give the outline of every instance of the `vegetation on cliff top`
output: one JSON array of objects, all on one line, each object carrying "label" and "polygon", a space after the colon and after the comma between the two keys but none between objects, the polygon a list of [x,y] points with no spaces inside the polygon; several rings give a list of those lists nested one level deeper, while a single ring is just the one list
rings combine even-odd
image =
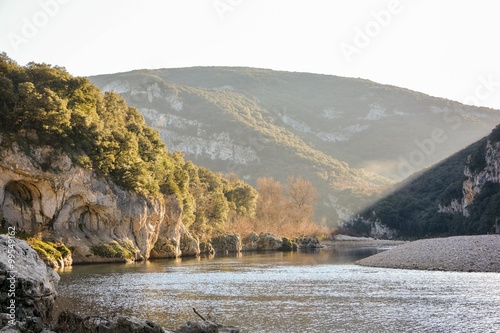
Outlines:
[{"label": "vegetation on cliff top", "polygon": [[103,93],[85,78],[71,76],[64,68],[44,64],[30,63],[23,67],[18,65],[2,53],[0,60],[0,129],[25,147],[47,144],[56,147],[63,148],[81,167],[98,169],[104,176],[110,176],[119,186],[146,196],[157,196],[162,186],[164,192],[175,191],[175,187],[172,181],[176,168],[176,161],[167,154],[158,133],[146,125],[142,116],[136,109],[129,107],[119,95],[112,93]]},{"label": "vegetation on cliff top", "polygon": [[[184,160],[183,154],[176,152],[169,153],[157,132],[146,124],[142,115],[134,108],[129,106],[118,94],[111,92],[103,93],[86,78],[71,76],[64,68],[45,64],[31,63],[21,67],[4,53],[0,57],[0,132],[4,133],[1,145],[8,146],[15,142],[30,156],[33,147],[46,145],[67,153],[75,163],[110,178],[123,189],[148,197],[160,197],[164,195],[175,195],[183,207],[183,222],[200,240],[225,231],[269,231],[279,219],[270,220],[265,213],[255,214],[258,203],[263,204],[255,189],[234,175],[224,176]],[[281,186],[271,199],[280,201],[279,207],[296,215],[284,214],[275,230],[285,231],[284,225],[292,223],[303,224],[300,228],[287,228],[295,233],[305,229],[304,224],[313,225],[312,216],[314,210],[315,194],[306,203],[298,201],[299,189],[311,188],[311,183],[300,178],[291,180],[286,188],[289,192],[286,201],[282,196]],[[47,170],[51,166],[39,165],[41,169]]]}]

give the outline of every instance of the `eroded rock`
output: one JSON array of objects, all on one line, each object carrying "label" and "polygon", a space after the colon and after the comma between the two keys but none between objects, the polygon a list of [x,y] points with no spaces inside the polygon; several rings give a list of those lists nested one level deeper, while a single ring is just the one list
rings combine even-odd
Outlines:
[{"label": "eroded rock", "polygon": [[174,333],[240,333],[241,329],[236,327],[230,326],[225,326],[209,321],[189,321],[177,329]]},{"label": "eroded rock", "polygon": [[268,233],[262,233],[259,235],[259,239],[257,243],[257,249],[260,251],[275,251],[279,250],[282,246],[283,244],[282,239],[278,237],[275,235]]},{"label": "eroded rock", "polygon": [[[1,312],[8,315],[1,318],[3,325],[13,326],[17,322],[24,322],[28,321],[48,324],[52,319],[52,311],[57,294],[56,289],[59,280],[59,276],[40,259],[38,255],[26,242],[10,236],[0,235],[0,299]],[[7,318],[8,322],[4,322]]]},{"label": "eroded rock", "polygon": [[258,248],[259,235],[257,233],[253,232],[246,237],[242,240],[242,251],[256,251]]},{"label": "eroded rock", "polygon": [[99,333],[103,332],[110,333],[170,333],[157,324],[147,320],[143,320],[133,317],[119,316],[115,319],[110,319],[97,316],[82,317],[68,311],[64,311],[60,315],[57,322],[56,329],[56,333]]},{"label": "eroded rock", "polygon": [[[0,150],[0,217],[5,227],[11,226],[30,235],[42,232],[59,241],[72,250],[72,262],[77,263],[108,262],[121,262],[148,259],[158,240],[154,253],[155,257],[176,257],[182,255],[195,255],[200,252],[196,241],[182,226],[182,210],[175,196],[151,199],[123,190],[108,179],[101,176],[92,170],[84,169],[73,163],[66,153],[51,147],[36,147],[29,158],[25,153],[15,142],[11,147]],[[71,263],[69,259],[64,264]]]},{"label": "eroded rock", "polygon": [[300,250],[317,250],[321,248],[322,248],[322,246],[318,239],[315,237],[300,237],[295,239],[296,243],[297,243]]},{"label": "eroded rock", "polygon": [[211,240],[212,245],[215,250],[216,254],[234,253],[239,253],[242,249],[242,244],[241,239],[239,235],[235,234],[229,235],[223,235],[216,237]]}]

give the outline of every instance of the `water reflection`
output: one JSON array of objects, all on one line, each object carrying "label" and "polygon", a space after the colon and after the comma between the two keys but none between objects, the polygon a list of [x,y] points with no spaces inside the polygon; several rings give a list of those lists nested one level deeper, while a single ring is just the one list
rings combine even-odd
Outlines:
[{"label": "water reflection", "polygon": [[232,256],[209,258],[185,258],[181,260],[161,260],[125,265],[107,265],[75,266],[69,271],[61,271],[60,293],[81,311],[95,311],[108,315],[120,313],[153,320],[172,330],[188,320],[198,319],[191,310],[194,306],[203,314],[225,323],[248,328],[252,332],[494,332],[493,327],[500,326],[497,312],[500,307],[500,290],[491,287],[500,285],[500,274],[491,274],[410,271],[360,267],[351,264],[355,261],[381,250],[372,248],[335,248],[311,253],[245,253],[238,257]]}]

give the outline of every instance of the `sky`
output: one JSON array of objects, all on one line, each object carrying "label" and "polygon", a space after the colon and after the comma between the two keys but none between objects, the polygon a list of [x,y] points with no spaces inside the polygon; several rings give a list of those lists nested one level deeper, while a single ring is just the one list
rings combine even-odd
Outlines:
[{"label": "sky", "polygon": [[364,78],[377,82],[406,88],[472,105],[485,106],[500,109],[500,56],[498,2],[491,0],[268,0],[0,0],[0,49],[22,66],[31,61],[42,62],[65,67],[73,75],[86,76],[148,68],[170,68],[200,66],[243,66]]}]

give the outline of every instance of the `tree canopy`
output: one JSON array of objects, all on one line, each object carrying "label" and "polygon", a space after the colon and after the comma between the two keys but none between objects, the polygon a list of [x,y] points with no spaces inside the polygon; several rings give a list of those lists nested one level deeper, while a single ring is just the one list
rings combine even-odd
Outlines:
[{"label": "tree canopy", "polygon": [[103,93],[86,78],[72,76],[62,67],[33,63],[21,67],[4,53],[0,53],[0,131],[24,147],[46,145],[65,150],[75,163],[85,168],[93,169],[105,176],[109,176],[120,187],[148,197],[175,194],[184,207],[184,222],[203,232],[223,224],[231,211],[238,215],[250,215],[254,213],[256,192],[251,186],[240,180],[229,181],[219,174],[185,161],[180,152],[168,153],[157,131],[146,125],[143,116],[134,108],[127,105],[123,98],[113,92]]},{"label": "tree canopy", "polygon": [[265,180],[261,181],[261,193],[233,174],[224,176],[185,160],[180,152],[168,152],[157,131],[148,126],[139,111],[127,105],[123,98],[113,92],[102,92],[86,78],[72,76],[62,67],[33,63],[21,67],[4,53],[0,53],[0,130],[4,135],[3,145],[16,142],[29,153],[31,146],[47,145],[66,152],[78,166],[93,170],[106,177],[110,177],[119,187],[146,197],[160,197],[164,195],[175,195],[183,207],[183,222],[198,238],[209,238],[213,235],[229,231],[242,221],[252,221],[253,230],[265,231],[272,224],[293,226],[287,230],[303,229],[300,225],[311,223],[317,192],[308,180],[291,178],[284,187],[270,179],[266,180],[270,187],[276,187],[276,193],[266,193],[272,190],[264,186]]}]

